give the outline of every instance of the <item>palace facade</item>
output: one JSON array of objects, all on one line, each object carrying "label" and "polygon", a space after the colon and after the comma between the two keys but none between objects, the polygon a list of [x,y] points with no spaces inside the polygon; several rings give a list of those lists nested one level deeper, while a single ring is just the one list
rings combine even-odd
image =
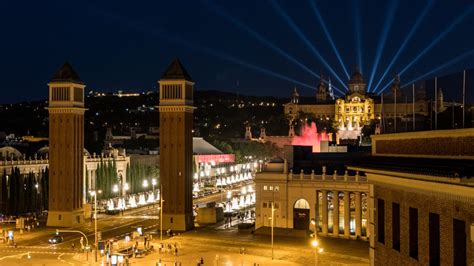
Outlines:
[{"label": "palace facade", "polygon": [[337,124],[337,128],[340,135],[341,139],[356,139],[360,134],[361,128],[374,120],[391,119],[397,118],[397,120],[412,123],[413,119],[417,121],[423,121],[429,116],[429,101],[427,101],[423,88],[420,88],[415,96],[415,101],[413,106],[412,96],[405,95],[400,89],[400,79],[396,77],[392,85],[390,92],[383,95],[382,97],[373,93],[368,93],[366,84],[361,73],[357,69],[352,75],[348,83],[348,92],[342,97],[335,99],[333,95],[331,85],[327,88],[322,78],[316,90],[316,97],[300,97],[295,87],[290,103],[284,104],[284,111],[289,120],[291,126],[298,117],[303,113],[313,114],[317,118],[326,119],[333,119]]}]

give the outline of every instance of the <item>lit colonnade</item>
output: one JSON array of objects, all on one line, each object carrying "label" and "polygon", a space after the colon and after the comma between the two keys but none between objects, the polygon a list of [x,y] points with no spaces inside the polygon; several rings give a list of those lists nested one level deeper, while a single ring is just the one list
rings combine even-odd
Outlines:
[{"label": "lit colonnade", "polygon": [[194,174],[194,181],[193,192],[199,192],[204,187],[206,183],[221,188],[230,185],[251,180],[254,178],[255,172],[259,170],[260,162],[256,160],[254,161],[250,161],[246,163],[236,164],[228,164],[224,165],[213,163],[214,162],[200,164],[198,170]]},{"label": "lit colonnade", "polygon": [[319,235],[356,239],[367,239],[368,226],[368,205],[369,185],[366,177],[354,172],[351,176],[347,170],[343,173],[326,173],[326,167],[324,166],[316,172],[312,169],[310,173],[293,173],[289,168],[286,162],[281,159],[269,162],[262,172],[257,174],[255,181],[256,187],[256,228],[271,226],[272,202],[274,209],[274,227],[307,230],[314,230],[310,220],[315,219]]}]

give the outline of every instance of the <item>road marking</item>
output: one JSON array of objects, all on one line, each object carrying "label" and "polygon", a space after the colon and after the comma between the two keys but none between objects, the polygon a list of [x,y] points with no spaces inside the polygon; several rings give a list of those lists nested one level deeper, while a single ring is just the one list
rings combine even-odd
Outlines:
[{"label": "road marking", "polygon": [[28,252],[19,254],[14,255],[6,256],[0,258],[0,261],[8,258],[14,258],[21,259],[22,256],[27,255],[28,255]]},{"label": "road marking", "polygon": [[63,263],[67,262],[66,261],[62,259],[61,260],[61,256],[62,256],[66,253],[62,253],[56,258],[59,260]]}]

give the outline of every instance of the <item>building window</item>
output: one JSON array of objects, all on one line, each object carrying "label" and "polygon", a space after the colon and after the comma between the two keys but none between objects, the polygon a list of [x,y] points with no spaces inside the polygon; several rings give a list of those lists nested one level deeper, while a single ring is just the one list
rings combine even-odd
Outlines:
[{"label": "building window", "polygon": [[269,186],[269,190],[272,191],[273,191],[273,186]]},{"label": "building window", "polygon": [[440,225],[439,214],[431,213],[429,213],[429,265],[432,266],[439,266],[440,264]]},{"label": "building window", "polygon": [[275,186],[274,189],[275,191],[279,191],[279,186]]},{"label": "building window", "polygon": [[263,202],[263,208],[267,208],[267,203],[265,202]]},{"label": "building window", "polygon": [[58,220],[61,220],[62,217],[60,216],[62,215],[58,215]]},{"label": "building window", "polygon": [[279,208],[279,203],[274,203],[274,208],[277,209]]},{"label": "building window", "polygon": [[51,101],[69,101],[70,99],[70,92],[68,87],[56,87],[52,89],[52,93],[51,97],[52,97]]},{"label": "building window", "polygon": [[385,242],[385,232],[384,209],[384,200],[380,199],[377,199],[377,230],[378,242],[382,243],[383,245]]},{"label": "building window", "polygon": [[263,186],[263,190],[266,191],[267,190],[267,186],[265,186],[267,185]]},{"label": "building window", "polygon": [[74,90],[74,101],[79,102],[83,102],[83,89],[81,88],[75,87]]},{"label": "building window", "polygon": [[397,203],[393,202],[392,205],[392,235],[393,239],[392,244],[392,248],[398,251],[400,251],[400,205]]},{"label": "building window", "polygon": [[467,259],[467,253],[466,240],[465,221],[454,219],[453,220],[453,265],[466,265]]},{"label": "building window", "polygon": [[409,211],[409,256],[413,258],[414,259],[418,260],[418,210],[415,208],[411,208],[410,206]]}]

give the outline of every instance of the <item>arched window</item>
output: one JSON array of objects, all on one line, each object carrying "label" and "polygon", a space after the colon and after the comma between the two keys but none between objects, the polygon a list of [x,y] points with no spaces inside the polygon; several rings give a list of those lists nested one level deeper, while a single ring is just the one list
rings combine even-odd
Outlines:
[{"label": "arched window", "polygon": [[310,209],[309,203],[304,199],[300,199],[295,202],[294,207],[296,209]]}]

